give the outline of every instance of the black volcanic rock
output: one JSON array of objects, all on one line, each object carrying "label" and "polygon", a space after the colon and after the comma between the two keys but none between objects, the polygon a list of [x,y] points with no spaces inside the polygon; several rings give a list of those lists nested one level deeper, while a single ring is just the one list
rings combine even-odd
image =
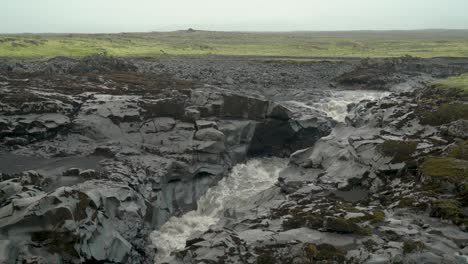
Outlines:
[{"label": "black volcanic rock", "polygon": [[[0,86],[0,143],[3,149],[27,155],[48,157],[58,162],[61,157],[95,157],[100,160],[101,167],[98,171],[82,163],[77,163],[55,168],[43,167],[41,176],[32,172],[0,182],[2,194],[0,230],[10,258],[27,263],[37,259],[52,264],[57,258],[66,263],[85,261],[124,263],[151,263],[154,254],[147,238],[150,231],[164,223],[170,216],[179,215],[196,207],[197,199],[211,186],[227,174],[231,167],[251,155],[288,155],[301,145],[308,146],[330,131],[334,123],[322,113],[305,117],[299,111],[290,116],[288,108],[258,96],[251,96],[213,87],[195,88],[165,77],[166,88],[159,82],[160,87],[149,87],[144,75],[133,72],[136,68],[129,61],[100,57],[91,57],[78,61],[60,58],[49,61],[44,69],[55,76],[24,73],[1,73],[2,78],[7,81]],[[269,134],[268,140],[261,143],[255,138],[267,128],[271,131],[281,131],[285,126],[287,133]],[[99,73],[98,83],[81,78]],[[116,79],[115,72],[127,72],[124,79]],[[261,153],[253,150],[262,148],[271,143],[273,148],[265,148]],[[148,76],[149,80],[157,81],[155,76]],[[22,80],[10,81],[20,75]],[[134,78],[133,86],[127,85]]]}]

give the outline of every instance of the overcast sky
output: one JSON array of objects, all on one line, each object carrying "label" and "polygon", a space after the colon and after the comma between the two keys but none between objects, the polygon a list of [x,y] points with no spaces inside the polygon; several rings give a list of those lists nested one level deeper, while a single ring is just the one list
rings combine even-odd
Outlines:
[{"label": "overcast sky", "polygon": [[468,29],[468,0],[289,0],[285,1],[281,0],[0,0],[0,33],[47,32],[86,32],[93,33],[101,32],[164,31],[191,28],[210,30],[269,31],[308,30],[374,30],[442,28]]}]

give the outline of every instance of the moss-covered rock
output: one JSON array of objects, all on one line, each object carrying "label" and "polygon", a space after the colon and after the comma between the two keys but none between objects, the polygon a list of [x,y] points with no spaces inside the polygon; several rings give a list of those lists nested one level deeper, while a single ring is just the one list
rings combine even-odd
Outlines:
[{"label": "moss-covered rock", "polygon": [[323,227],[324,219],[322,216],[315,214],[301,211],[299,212],[292,213],[292,217],[289,218],[285,220],[282,224],[282,225],[285,230],[289,230],[298,228],[305,227],[312,229],[318,229]]},{"label": "moss-covered rock", "polygon": [[411,160],[413,155],[416,150],[417,142],[413,141],[386,140],[385,142],[378,146],[378,151],[385,156],[393,157],[392,162],[396,163],[405,162]]},{"label": "moss-covered rock", "polygon": [[339,217],[331,217],[326,219],[326,222],[325,227],[327,231],[339,233],[344,234],[352,234],[350,233],[361,235],[369,235],[370,231],[360,226],[353,221],[351,220]]},{"label": "moss-covered rock", "polygon": [[448,153],[442,156],[433,156],[429,157],[419,166],[419,170],[425,177],[424,188],[433,192],[435,198],[439,194],[449,195],[450,199],[433,202],[431,214],[432,216],[450,220],[455,224],[464,224],[468,223],[468,216],[464,215],[461,206],[468,206],[468,142],[464,141],[451,148]]},{"label": "moss-covered rock", "polygon": [[460,186],[458,197],[461,202],[463,206],[468,206],[468,182],[464,181]]},{"label": "moss-covered rock", "polygon": [[451,157],[437,156],[439,157],[430,157],[425,160],[420,167],[421,172],[425,175],[431,177],[442,177],[447,180],[453,181],[457,181],[465,179],[468,177],[468,161],[464,160],[458,159]]},{"label": "moss-covered rock", "polygon": [[381,210],[377,210],[373,212],[371,221],[372,223],[376,223],[383,222],[385,219],[385,213]]},{"label": "moss-covered rock", "polygon": [[303,248],[306,258],[309,263],[346,263],[346,256],[345,258],[346,253],[342,250],[332,245],[328,244],[321,244],[317,245],[310,243],[306,243]]},{"label": "moss-covered rock", "polygon": [[371,211],[373,212],[358,211],[356,212],[364,214],[363,216],[352,218],[349,219],[349,221],[351,221],[355,223],[369,222],[374,224],[379,223],[385,220],[385,213],[381,210],[375,209],[377,210]]},{"label": "moss-covered rock", "polygon": [[408,197],[402,197],[398,202],[398,207],[401,208],[410,208],[414,207],[415,202],[416,203],[415,199]]},{"label": "moss-covered rock", "polygon": [[427,125],[437,126],[447,124],[454,121],[461,119],[468,119],[468,104],[462,103],[444,103],[437,107],[433,111],[429,110],[422,113],[421,118],[421,123]]},{"label": "moss-covered rock", "polygon": [[468,224],[468,216],[464,215],[462,208],[462,204],[458,201],[451,199],[446,200],[442,200],[438,201],[432,203],[432,209],[430,214],[432,217],[436,217],[452,221],[453,223],[458,225],[463,224]]},{"label": "moss-covered rock", "polygon": [[437,81],[434,85],[436,87],[440,89],[447,89],[454,90],[458,92],[463,94],[468,95],[468,74],[463,74],[459,76],[453,76],[446,79]]},{"label": "moss-covered rock", "polygon": [[450,157],[457,159],[464,160],[468,161],[468,141],[464,141],[454,146],[450,151],[448,155]]},{"label": "moss-covered rock", "polygon": [[417,104],[416,113],[420,118],[421,123],[425,125],[440,126],[461,119],[468,119],[468,97],[467,88],[465,84],[466,80],[456,83],[450,78],[444,81],[439,82],[424,90],[419,93],[417,99]]},{"label": "moss-covered rock", "polygon": [[419,241],[409,240],[407,240],[403,242],[403,252],[404,254],[408,254],[422,251],[425,247],[425,245],[423,242]]}]

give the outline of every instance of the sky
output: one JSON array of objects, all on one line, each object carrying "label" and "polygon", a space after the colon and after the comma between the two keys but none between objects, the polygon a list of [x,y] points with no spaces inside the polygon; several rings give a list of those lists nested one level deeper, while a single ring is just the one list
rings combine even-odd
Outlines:
[{"label": "sky", "polygon": [[93,33],[167,31],[191,28],[203,30],[242,31],[324,31],[349,30],[395,30],[439,28],[449,29],[468,29],[468,0],[117,0],[116,0],[0,0],[0,33]]}]

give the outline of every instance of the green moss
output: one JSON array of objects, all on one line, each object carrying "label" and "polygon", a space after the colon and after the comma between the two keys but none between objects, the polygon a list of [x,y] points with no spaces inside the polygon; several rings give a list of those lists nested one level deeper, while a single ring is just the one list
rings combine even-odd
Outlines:
[{"label": "green moss", "polygon": [[320,262],[323,263],[345,263],[346,259],[345,255],[347,254],[342,250],[332,245],[328,244],[319,244],[321,245],[317,245],[317,249],[318,253],[316,257],[315,256],[315,260]]},{"label": "green moss", "polygon": [[461,184],[458,197],[461,202],[463,205],[464,206],[468,206],[468,181],[466,181]]},{"label": "green moss", "polygon": [[425,247],[424,243],[420,241],[409,240],[405,240],[403,244],[403,252],[404,254],[408,254],[422,251]]},{"label": "green moss", "polygon": [[400,208],[409,208],[413,207],[415,202],[417,202],[412,198],[405,197],[401,199],[400,200],[398,206]]},{"label": "green moss", "polygon": [[445,200],[437,201],[432,204],[432,209],[430,214],[432,217],[436,217],[452,221],[455,225],[466,224],[468,221],[467,216],[463,214],[462,205],[459,201],[448,199],[450,200]]},{"label": "green moss", "polygon": [[430,157],[423,162],[420,167],[421,172],[425,175],[431,177],[440,177],[448,180],[452,182],[457,182],[461,180],[466,180],[468,177],[468,160],[462,160],[450,157],[438,157]]},{"label": "green moss", "polygon": [[456,200],[460,201],[464,206],[468,205],[468,159],[467,155],[468,151],[468,146],[467,141],[458,144],[452,148],[446,156],[428,157],[419,167],[419,171],[428,178],[423,185],[424,189],[428,190],[437,195],[439,193],[449,194],[452,198],[452,200],[446,200],[433,204],[433,211],[432,213],[434,216],[452,220],[454,223],[459,224],[467,220],[459,215],[461,211],[460,206]]},{"label": "green moss", "polygon": [[387,140],[380,145],[378,149],[383,155],[388,156],[393,158],[392,162],[399,163],[408,161],[412,159],[412,154],[416,151],[417,143],[418,142],[410,141]]},{"label": "green moss", "polygon": [[[366,228],[362,227],[358,224],[366,221],[370,221],[372,222],[381,220],[383,212],[377,212],[376,215],[363,212],[365,216],[348,219],[341,217],[335,217],[333,212],[329,211],[322,213],[307,211],[303,211],[302,209],[294,208],[286,213],[292,216],[288,218],[282,223],[283,230],[298,229],[296,228],[306,227],[312,229],[325,229],[329,232],[342,233],[347,234],[351,233],[359,235],[369,235],[370,231]],[[345,211],[352,212],[353,208],[342,209]],[[356,210],[354,212],[360,212],[362,211]],[[282,215],[286,215],[284,211]],[[336,207],[337,209],[341,207]]]},{"label": "green moss", "polygon": [[468,161],[468,140],[458,144],[451,149],[448,155],[450,157],[457,159],[464,160]]},{"label": "green moss", "polygon": [[451,77],[447,79],[439,81],[435,83],[437,87],[443,88],[446,89],[454,89],[462,91],[465,93],[468,93],[468,74],[463,74],[463,75]]},{"label": "green moss", "polygon": [[[385,213],[381,210],[375,210],[371,213],[370,213],[363,211],[356,210],[355,212],[358,213],[362,213],[365,215],[363,216],[348,219],[349,222],[350,221],[356,223],[360,223],[368,221],[371,223],[379,223],[385,220]],[[351,211],[353,210],[349,210],[347,211]]]},{"label": "green moss", "polygon": [[381,222],[385,220],[385,214],[384,212],[380,210],[376,210],[375,212],[374,210],[371,221],[373,223],[377,223]]},{"label": "green moss", "polygon": [[293,214],[292,217],[286,220],[282,223],[283,228],[286,230],[295,229],[303,227],[307,227],[313,229],[318,229],[322,227],[323,225],[324,220],[321,216],[309,213],[303,212],[299,212],[301,213]]},{"label": "green moss", "polygon": [[354,222],[354,221],[339,217],[331,217],[326,220],[326,229],[329,231],[344,234],[352,234],[350,233],[361,235],[370,235],[370,231],[364,228],[363,228]]},{"label": "green moss", "polygon": [[421,119],[421,123],[425,125],[439,126],[440,125],[447,124],[454,121],[462,119],[468,119],[468,104],[459,102],[457,103],[444,103],[439,106],[435,106],[435,110],[431,111],[426,111],[422,113]]},{"label": "green moss", "polygon": [[311,262],[313,262],[314,258],[316,258],[318,254],[319,253],[317,248],[315,244],[310,243],[306,243],[303,248],[305,255],[306,258]]}]

